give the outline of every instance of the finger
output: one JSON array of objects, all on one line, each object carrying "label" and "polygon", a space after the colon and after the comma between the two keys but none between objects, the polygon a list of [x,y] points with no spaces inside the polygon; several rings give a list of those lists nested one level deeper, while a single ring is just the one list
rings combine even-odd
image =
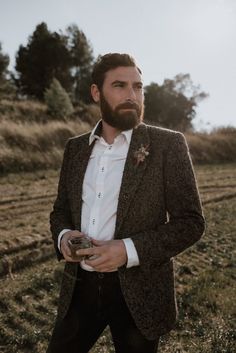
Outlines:
[{"label": "finger", "polygon": [[73,258],[72,257],[65,254],[64,256],[63,254],[65,261],[70,262],[79,262]]},{"label": "finger", "polygon": [[[82,260],[73,256],[72,255],[71,251],[69,255],[68,252],[64,251],[64,249],[62,249],[62,253],[64,258],[67,262],[79,262]],[[70,252],[70,249],[69,250]]]},{"label": "finger", "polygon": [[85,236],[85,234],[81,232],[76,230],[77,231],[72,231],[70,235],[70,239],[76,237],[81,237]]},{"label": "finger", "polygon": [[65,256],[71,257],[71,251],[68,245],[67,246],[67,242],[63,242],[61,246],[61,251],[65,258]]},{"label": "finger", "polygon": [[96,246],[101,246],[106,244],[108,242],[106,241],[102,241],[94,239],[91,239],[93,244]]},{"label": "finger", "polygon": [[64,260],[67,262],[80,263],[80,261],[70,257],[68,257]]},{"label": "finger", "polygon": [[94,270],[97,272],[112,272],[117,271],[117,269],[113,267],[101,266],[97,267],[94,267]]},{"label": "finger", "polygon": [[71,257],[72,253],[71,255],[71,252],[69,248],[64,249],[66,248],[62,247],[61,250],[62,253],[65,258],[67,257]]},{"label": "finger", "polygon": [[110,268],[104,268],[102,272],[117,272],[117,269],[113,267],[108,267]]},{"label": "finger", "polygon": [[102,251],[97,247],[98,248],[92,247],[90,248],[80,249],[76,251],[76,255],[82,256],[86,256],[86,255],[90,256],[95,255],[101,255]]},{"label": "finger", "polygon": [[79,258],[73,257],[72,254],[68,255],[67,253],[62,251],[63,256],[66,261],[69,262],[79,262],[82,260]]},{"label": "finger", "polygon": [[105,263],[107,267],[107,258],[106,258],[103,256],[99,256],[94,259],[87,259],[86,258],[85,263],[88,265],[94,268],[95,267],[99,267],[103,266],[104,267]]}]

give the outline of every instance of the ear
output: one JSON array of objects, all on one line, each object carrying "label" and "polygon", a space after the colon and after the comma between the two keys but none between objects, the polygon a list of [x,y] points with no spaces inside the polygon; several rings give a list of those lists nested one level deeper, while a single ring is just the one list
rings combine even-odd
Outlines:
[{"label": "ear", "polygon": [[93,99],[97,104],[100,100],[100,92],[96,84],[92,84],[91,87],[91,94]]}]

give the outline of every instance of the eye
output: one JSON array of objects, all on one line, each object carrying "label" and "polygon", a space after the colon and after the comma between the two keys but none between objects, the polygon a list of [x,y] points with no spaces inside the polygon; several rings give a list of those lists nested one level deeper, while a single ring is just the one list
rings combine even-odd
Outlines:
[{"label": "eye", "polygon": [[143,86],[140,82],[140,84],[137,84],[135,87],[136,90],[143,90]]},{"label": "eye", "polygon": [[113,86],[116,87],[124,87],[124,83],[120,82],[115,82]]}]

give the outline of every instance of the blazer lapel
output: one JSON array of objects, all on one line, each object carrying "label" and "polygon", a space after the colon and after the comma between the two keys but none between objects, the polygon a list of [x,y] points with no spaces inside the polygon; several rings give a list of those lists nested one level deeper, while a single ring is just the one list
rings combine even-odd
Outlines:
[{"label": "blazer lapel", "polygon": [[139,150],[143,146],[150,146],[150,141],[146,125],[141,123],[133,132],[127,157],[124,169],[120,191],[119,195],[117,211],[117,215],[115,233],[114,238],[119,238],[118,233],[127,213],[127,211],[130,206],[133,197],[142,179],[143,174],[146,168],[148,161],[148,155],[144,160],[137,165],[136,163],[137,159],[135,159],[135,152]]}]

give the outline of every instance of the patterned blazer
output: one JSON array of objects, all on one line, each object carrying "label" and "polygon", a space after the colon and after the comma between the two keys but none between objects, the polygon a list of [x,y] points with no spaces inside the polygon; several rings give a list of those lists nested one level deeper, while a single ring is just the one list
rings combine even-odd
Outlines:
[{"label": "patterned blazer", "polygon": [[[118,269],[121,287],[124,297],[137,326],[148,339],[154,339],[172,329],[175,323],[177,310],[175,296],[173,266],[173,257],[177,255],[196,242],[204,232],[204,221],[193,169],[185,139],[181,133],[151,126],[141,123],[133,132],[124,170],[120,191],[117,210],[117,218],[114,239],[120,239],[130,237],[133,241],[139,257],[140,265],[135,267],[127,268],[123,266]],[[62,255],[57,249],[57,238],[61,230],[66,228],[80,230],[81,222],[82,190],[83,179],[92,149],[94,144],[89,146],[89,133],[69,139],[66,145],[58,188],[58,193],[53,210],[50,216],[51,230],[58,259],[62,259]],[[66,263],[62,281],[59,303],[57,320],[61,320],[66,314],[70,304],[76,280],[78,264],[74,263]],[[149,153],[144,160],[137,165],[134,155],[142,146],[148,146]]]}]

